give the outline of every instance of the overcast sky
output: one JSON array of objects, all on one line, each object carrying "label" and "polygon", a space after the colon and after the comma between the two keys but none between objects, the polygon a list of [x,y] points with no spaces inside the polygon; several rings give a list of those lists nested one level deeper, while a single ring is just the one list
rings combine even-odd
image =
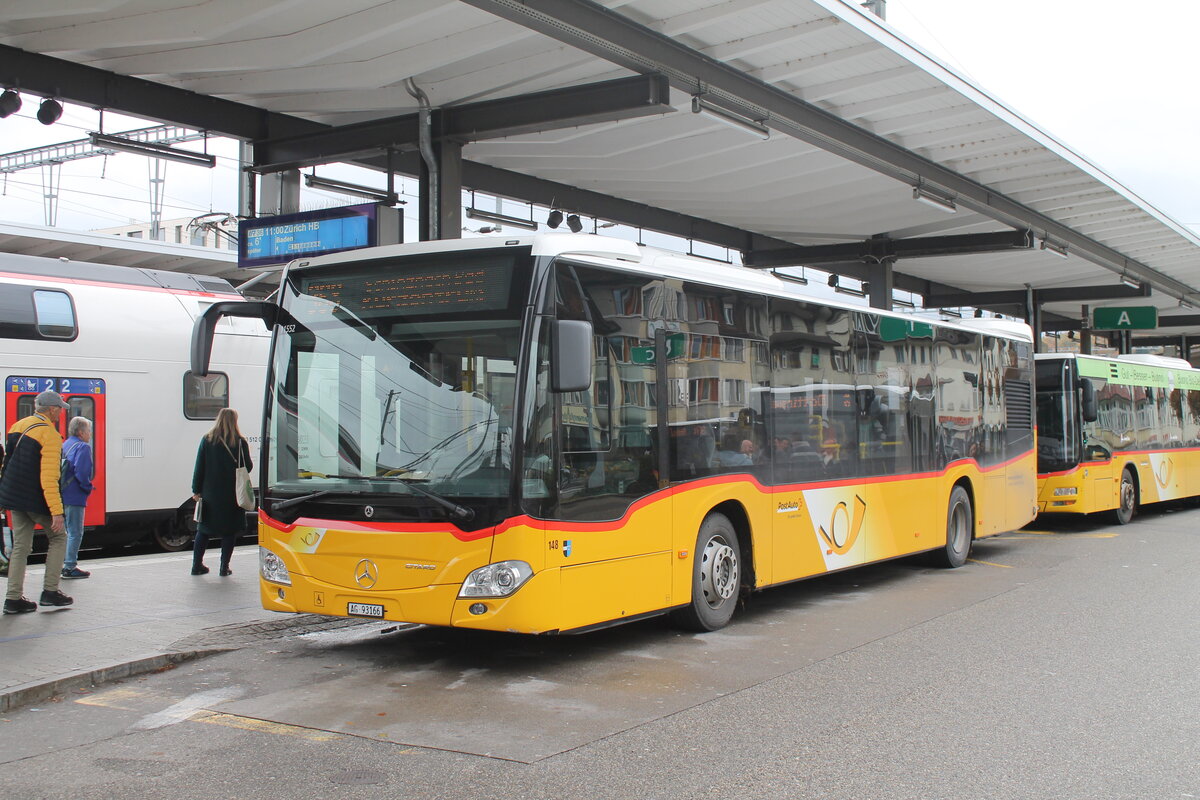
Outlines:
[{"label": "overcast sky", "polygon": [[[1200,122],[1200,103],[1196,102],[1195,35],[1200,29],[1200,3],[1173,0],[887,0],[888,22],[909,40],[930,53],[1173,219],[1200,231],[1200,167],[1196,143]],[[149,219],[148,160],[133,154],[71,162],[63,167],[58,226],[85,231]],[[227,142],[209,145],[219,160],[215,170],[168,163],[164,218],[190,217],[210,211],[236,212],[235,148]],[[97,112],[68,105],[63,119],[48,128],[33,120],[37,102],[29,97],[19,114],[0,122],[0,152],[83,138],[98,127]],[[44,224],[41,169],[8,174],[0,196],[0,221]],[[113,132],[150,124],[106,114],[105,130]],[[416,184],[406,181],[403,190],[414,192]]]},{"label": "overcast sky", "polygon": [[1200,30],[1200,3],[1189,0],[887,0],[887,21],[905,36],[952,67],[1014,111],[1086,159],[1155,208],[1200,232],[1200,104],[1197,100],[1197,34]]}]

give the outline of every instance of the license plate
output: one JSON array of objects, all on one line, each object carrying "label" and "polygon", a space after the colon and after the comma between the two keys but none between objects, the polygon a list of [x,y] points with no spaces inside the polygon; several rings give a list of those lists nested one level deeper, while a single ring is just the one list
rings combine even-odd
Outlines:
[{"label": "license plate", "polygon": [[384,606],[381,604],[369,604],[348,602],[347,615],[354,616],[378,618],[383,618],[384,614]]}]

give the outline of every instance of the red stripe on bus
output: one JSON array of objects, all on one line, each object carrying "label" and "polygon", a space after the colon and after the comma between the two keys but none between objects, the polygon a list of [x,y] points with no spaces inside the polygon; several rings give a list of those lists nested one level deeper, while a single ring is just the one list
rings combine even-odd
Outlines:
[{"label": "red stripe on bus", "polygon": [[[1038,473],[1038,480],[1069,475],[1083,469],[1098,466],[1105,466],[1113,464],[1117,459],[1117,457],[1104,460],[1084,462],[1070,469],[1061,471],[1042,473]],[[1127,450],[1118,452],[1115,456],[1127,456],[1152,455],[1156,454],[1163,455],[1190,452],[1200,452],[1200,448],[1192,447],[1176,448],[1152,450]]]},{"label": "red stripe on bus", "polygon": [[469,532],[430,523],[425,523],[399,528],[393,523],[371,523],[301,518],[290,524],[278,523],[260,509],[259,516],[261,523],[287,534],[299,526],[362,532],[383,533],[413,532],[420,533],[447,533],[464,542],[495,536],[514,528],[522,526],[568,532],[599,532],[618,529],[626,525],[633,514],[650,505],[696,489],[735,483],[747,483],[766,495],[815,489],[927,479],[942,477],[955,467],[973,463],[983,473],[994,471],[1015,463],[1031,455],[1034,451],[1030,450],[1018,456],[988,468],[980,467],[975,459],[957,459],[942,470],[893,476],[882,476],[770,486],[763,485],[755,476],[743,473],[714,476],[678,484],[643,497],[633,502],[620,519],[592,522],[542,520],[523,514],[505,520],[496,526]]}]

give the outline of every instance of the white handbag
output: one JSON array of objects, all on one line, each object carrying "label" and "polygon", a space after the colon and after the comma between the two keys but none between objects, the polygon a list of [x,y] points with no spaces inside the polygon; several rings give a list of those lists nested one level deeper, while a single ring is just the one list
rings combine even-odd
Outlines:
[{"label": "white handbag", "polygon": [[256,510],[256,501],[253,486],[247,469],[242,462],[242,452],[241,443],[239,442],[234,479],[235,483],[235,495],[238,506],[247,511]]}]

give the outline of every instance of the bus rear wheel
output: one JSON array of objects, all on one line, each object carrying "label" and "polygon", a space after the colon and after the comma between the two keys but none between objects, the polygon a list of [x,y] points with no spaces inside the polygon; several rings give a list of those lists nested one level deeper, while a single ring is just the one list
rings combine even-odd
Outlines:
[{"label": "bus rear wheel", "polygon": [[967,560],[973,541],[973,531],[974,523],[972,505],[969,493],[961,485],[956,485],[951,492],[948,505],[946,543],[942,549],[933,552],[933,560],[936,565],[948,568],[956,568],[962,566]]},{"label": "bus rear wheel", "polygon": [[1116,523],[1122,525],[1129,524],[1135,515],[1137,502],[1137,493],[1132,473],[1128,468],[1122,471],[1119,493],[1119,506],[1113,513]]},{"label": "bus rear wheel", "polygon": [[726,625],[734,612],[741,584],[740,553],[737,533],[729,519],[722,514],[712,513],[705,518],[699,529],[693,560],[692,599],[688,606],[673,612],[672,617],[677,625],[687,630],[701,632],[714,631]]}]

